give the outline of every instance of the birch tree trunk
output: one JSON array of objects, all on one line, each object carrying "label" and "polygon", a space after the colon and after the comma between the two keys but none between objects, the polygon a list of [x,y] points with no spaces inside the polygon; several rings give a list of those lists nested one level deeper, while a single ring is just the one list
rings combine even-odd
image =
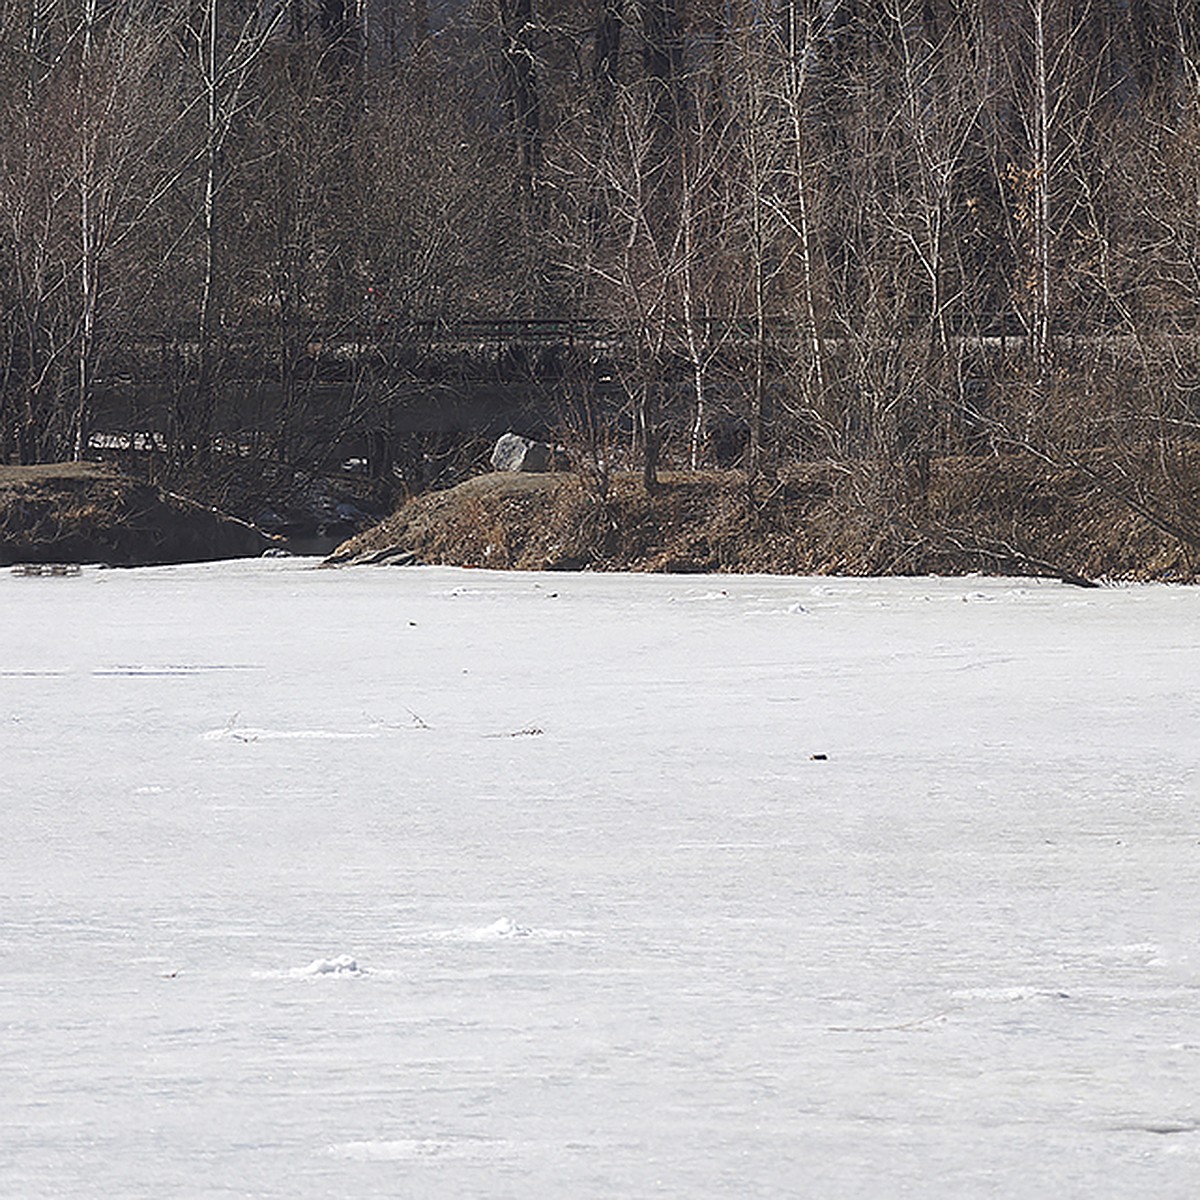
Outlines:
[{"label": "birch tree trunk", "polygon": [[1045,385],[1048,369],[1051,311],[1051,268],[1050,263],[1051,213],[1050,99],[1049,94],[1045,18],[1045,0],[1031,0],[1033,32],[1034,106],[1033,123],[1034,135],[1034,191],[1035,199],[1034,232],[1036,280],[1033,332],[1033,349],[1037,365],[1039,389]]},{"label": "birch tree trunk", "polygon": [[213,328],[216,307],[217,231],[216,198],[221,143],[218,68],[218,33],[220,22],[220,0],[207,0],[201,43],[206,109],[203,196],[203,269],[197,331],[197,372],[194,420],[185,439],[190,449],[205,457],[211,448],[212,426],[214,405],[213,386],[214,355]]},{"label": "birch tree trunk", "polygon": [[784,98],[790,136],[791,165],[791,188],[794,201],[796,242],[801,269],[800,293],[803,340],[807,347],[809,360],[804,375],[804,405],[811,414],[819,411],[819,398],[825,390],[825,366],[822,340],[817,313],[813,226],[810,214],[808,138],[805,123],[805,106],[810,63],[815,55],[817,40],[811,33],[811,27],[798,9],[798,0],[790,0],[787,16],[785,47],[786,55],[786,87]]},{"label": "birch tree trunk", "polygon": [[95,342],[95,324],[99,275],[97,251],[96,132],[94,125],[92,68],[97,10],[97,0],[84,0],[82,41],[78,97],[78,167],[80,262],[79,267],[80,307],[77,362],[77,387],[75,411],[72,423],[73,459],[80,462],[86,457],[90,436],[93,400],[93,361]]}]

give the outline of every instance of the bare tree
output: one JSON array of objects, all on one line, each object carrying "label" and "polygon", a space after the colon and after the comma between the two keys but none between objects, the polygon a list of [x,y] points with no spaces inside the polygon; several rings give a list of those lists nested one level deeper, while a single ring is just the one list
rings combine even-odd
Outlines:
[{"label": "bare tree", "polygon": [[239,11],[228,12],[233,6],[220,0],[205,0],[198,14],[185,25],[184,32],[195,60],[197,78],[202,91],[204,118],[199,177],[202,236],[202,263],[196,330],[196,366],[194,388],[180,391],[175,406],[176,441],[192,453],[207,455],[211,448],[215,410],[214,388],[219,354],[216,335],[222,324],[222,287],[224,279],[219,201],[228,182],[230,169],[228,151],[233,123],[248,102],[247,87],[263,54],[281,25],[284,10],[255,1]]},{"label": "bare tree", "polygon": [[[88,450],[104,321],[124,303],[139,305],[138,279],[111,270],[118,258],[127,262],[131,247],[158,213],[160,202],[183,175],[167,36],[171,12],[134,0],[101,8],[96,0],[51,5],[31,0],[5,32],[20,29],[26,63],[21,88],[9,94],[9,134],[5,140],[6,168],[0,196],[10,242],[22,334],[20,379],[12,382],[22,395],[18,454],[84,456]],[[138,272],[150,257],[143,248]]]}]

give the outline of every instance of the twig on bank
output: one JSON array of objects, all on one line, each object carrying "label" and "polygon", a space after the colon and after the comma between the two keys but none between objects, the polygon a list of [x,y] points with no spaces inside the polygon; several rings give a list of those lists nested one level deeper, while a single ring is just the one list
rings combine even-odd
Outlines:
[{"label": "twig on bank", "polygon": [[1024,552],[1009,544],[1001,542],[981,543],[966,530],[942,530],[938,536],[949,546],[962,553],[984,558],[1000,563],[1007,563],[1041,577],[1056,578],[1063,582],[1076,587],[1092,589],[1100,586],[1098,582],[1060,565]]},{"label": "twig on bank", "polygon": [[220,519],[240,526],[258,535],[271,544],[281,546],[285,543],[286,539],[279,535],[270,533],[253,523],[228,513],[214,506],[201,503],[179,493],[164,490],[163,494],[167,497],[195,510],[201,511],[216,516]]}]

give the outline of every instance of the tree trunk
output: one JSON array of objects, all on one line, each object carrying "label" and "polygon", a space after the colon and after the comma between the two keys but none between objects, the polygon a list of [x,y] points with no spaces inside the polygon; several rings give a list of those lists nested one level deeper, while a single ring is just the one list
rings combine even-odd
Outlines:
[{"label": "tree trunk", "polygon": [[508,84],[510,113],[517,154],[517,164],[523,193],[527,199],[533,194],[541,167],[541,148],[540,109],[535,64],[535,15],[532,0],[499,0],[501,32],[505,42],[504,57]]},{"label": "tree trunk", "polygon": [[96,154],[95,137],[91,108],[94,100],[90,85],[90,69],[94,46],[97,0],[86,0],[85,6],[79,88],[79,144],[80,314],[77,353],[77,393],[71,433],[73,459],[81,462],[86,456],[90,439],[93,402],[96,309],[99,280],[97,234]]},{"label": "tree trunk", "polygon": [[1033,329],[1033,348],[1037,363],[1039,387],[1044,383],[1047,375],[1050,337],[1050,240],[1051,204],[1050,107],[1045,22],[1045,0],[1032,0],[1034,68],[1034,176],[1035,210],[1034,216],[1035,306]]},{"label": "tree trunk", "polygon": [[213,329],[216,310],[217,231],[216,200],[218,167],[221,141],[218,81],[218,35],[220,0],[208,0],[205,44],[206,124],[205,163],[203,202],[204,241],[203,275],[197,333],[198,347],[197,377],[194,410],[186,425],[184,438],[187,449],[206,457],[211,448],[214,412],[213,381],[214,358]]},{"label": "tree trunk", "polygon": [[594,39],[592,74],[594,93],[595,116],[604,131],[610,130],[617,89],[620,78],[620,55],[624,0],[599,0]]}]

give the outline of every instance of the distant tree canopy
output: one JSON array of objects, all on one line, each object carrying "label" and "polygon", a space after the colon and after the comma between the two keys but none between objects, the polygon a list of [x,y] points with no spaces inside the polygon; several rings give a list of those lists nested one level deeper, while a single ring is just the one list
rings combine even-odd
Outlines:
[{"label": "distant tree canopy", "polygon": [[[388,343],[405,325],[487,319],[569,319],[604,331],[530,381],[530,394],[592,440],[580,452],[600,457],[599,437],[644,467],[648,487],[665,458],[702,465],[733,429],[752,473],[803,456],[872,457],[919,493],[933,456],[1018,446],[1055,456],[1190,438],[1196,427],[1200,290],[1200,9],[1178,0],[476,0],[0,0],[0,462],[86,456],[108,405],[136,411],[165,454],[202,457],[252,429],[255,452],[293,459],[352,427],[385,431],[418,384]],[[354,347],[323,384],[322,354],[333,344]]]}]

